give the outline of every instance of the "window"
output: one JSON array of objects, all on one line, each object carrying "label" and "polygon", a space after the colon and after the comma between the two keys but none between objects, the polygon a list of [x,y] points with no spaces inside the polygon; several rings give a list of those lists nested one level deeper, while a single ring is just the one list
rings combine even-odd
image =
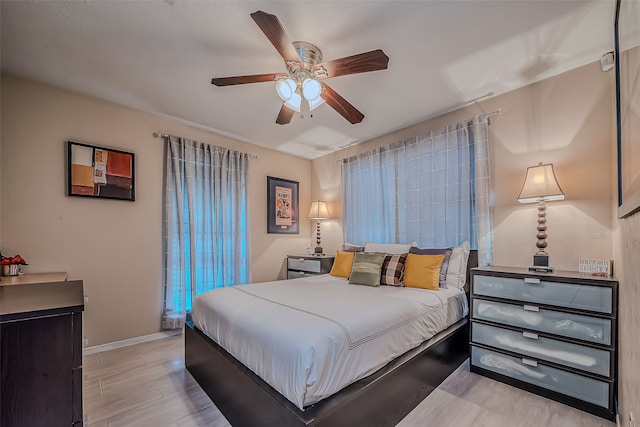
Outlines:
[{"label": "window", "polygon": [[408,243],[416,240],[421,247],[452,247],[468,239],[471,247],[478,249],[480,262],[484,265],[490,264],[492,260],[491,232],[492,228],[492,197],[489,161],[488,122],[486,118],[477,117],[471,120],[426,135],[422,135],[343,160],[342,167],[344,207],[343,223],[346,242],[361,244],[367,241],[391,243]]}]

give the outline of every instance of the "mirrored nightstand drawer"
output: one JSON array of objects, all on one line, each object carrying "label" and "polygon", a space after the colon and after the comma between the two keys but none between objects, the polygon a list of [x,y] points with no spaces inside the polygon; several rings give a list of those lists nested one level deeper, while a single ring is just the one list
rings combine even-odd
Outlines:
[{"label": "mirrored nightstand drawer", "polygon": [[558,369],[538,363],[532,360],[515,358],[501,353],[488,350],[483,348],[472,346],[471,351],[471,364],[475,366],[559,393],[605,408],[609,408],[609,400],[611,383],[594,379]]},{"label": "mirrored nightstand drawer", "polygon": [[289,270],[297,270],[309,272],[320,273],[321,271],[321,259],[310,259],[291,257],[287,257],[287,266]]},{"label": "mirrored nightstand drawer", "polygon": [[472,322],[472,342],[478,343],[556,363],[607,377],[611,375],[610,371],[611,365],[611,352],[606,350],[594,348],[540,336],[536,333],[515,331],[475,322]]},{"label": "mirrored nightstand drawer", "polygon": [[479,299],[475,298],[473,302],[473,318],[495,322],[534,330],[609,346],[611,345],[611,319],[594,317],[539,308],[534,305],[517,305]]},{"label": "mirrored nightstand drawer", "polygon": [[537,302],[535,303],[611,314],[613,305],[613,289],[605,286],[584,285],[551,281],[546,281],[538,277],[530,277],[516,278],[474,275],[473,290],[474,294],[522,301]]}]

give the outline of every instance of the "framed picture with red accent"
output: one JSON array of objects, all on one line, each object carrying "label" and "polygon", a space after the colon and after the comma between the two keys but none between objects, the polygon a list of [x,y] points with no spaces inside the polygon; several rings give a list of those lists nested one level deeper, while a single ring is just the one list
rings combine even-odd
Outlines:
[{"label": "framed picture with red accent", "polygon": [[267,218],[267,232],[281,234],[299,234],[298,190],[299,182],[267,176],[267,207],[268,211]]},{"label": "framed picture with red accent", "polygon": [[72,196],[135,201],[135,153],[72,141],[67,141],[67,195]]}]

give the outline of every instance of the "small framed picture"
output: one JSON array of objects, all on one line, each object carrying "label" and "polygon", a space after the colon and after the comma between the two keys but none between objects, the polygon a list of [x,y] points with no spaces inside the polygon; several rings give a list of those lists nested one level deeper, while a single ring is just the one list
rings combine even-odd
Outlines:
[{"label": "small framed picture", "polygon": [[267,176],[267,233],[292,234],[299,234],[298,190],[299,182],[273,177]]},{"label": "small framed picture", "polygon": [[72,196],[135,201],[135,157],[134,153],[91,145],[74,141],[67,141],[67,195]]}]

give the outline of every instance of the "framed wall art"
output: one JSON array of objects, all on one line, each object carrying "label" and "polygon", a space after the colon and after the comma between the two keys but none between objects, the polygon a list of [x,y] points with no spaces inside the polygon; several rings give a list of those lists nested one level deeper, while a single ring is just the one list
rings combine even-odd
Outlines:
[{"label": "framed wall art", "polygon": [[292,234],[299,234],[299,208],[298,190],[299,182],[273,177],[267,176],[267,233]]},{"label": "framed wall art", "polygon": [[67,195],[72,196],[135,201],[135,157],[134,153],[72,141],[67,141]]},{"label": "framed wall art", "polygon": [[640,2],[631,0],[617,0],[615,15],[615,46],[616,80],[617,151],[618,171],[618,217],[623,218],[640,210],[640,25]]}]

